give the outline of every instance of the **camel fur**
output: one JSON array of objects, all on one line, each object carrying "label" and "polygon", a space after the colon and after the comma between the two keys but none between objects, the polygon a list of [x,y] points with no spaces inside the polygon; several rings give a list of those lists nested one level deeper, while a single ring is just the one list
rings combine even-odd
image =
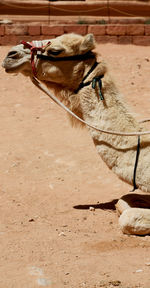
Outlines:
[{"label": "camel fur", "polygon": [[[54,39],[51,39],[49,45],[46,40],[43,41],[44,48],[43,55],[58,57],[63,57],[75,55],[81,55],[91,51],[96,57],[84,60],[52,62],[40,59],[36,59],[36,64],[37,78],[47,86],[62,101],[78,116],[86,121],[90,124],[105,130],[117,130],[123,132],[143,131],[143,129],[130,112],[118,90],[115,83],[112,78],[104,61],[100,60],[98,65],[87,77],[86,81],[92,81],[93,77],[104,75],[102,82],[102,92],[105,100],[100,100],[98,93],[98,88],[93,89],[91,85],[85,86],[76,93],[75,92],[84,77],[91,68],[98,57],[94,51],[95,45],[95,41],[92,34],[88,34],[84,36],[71,33],[62,35]],[[110,135],[101,133],[91,128],[88,128],[98,152],[109,168],[121,179],[131,185],[133,184],[133,173],[135,162],[137,146],[137,137],[121,136]],[[30,50],[21,44],[12,48],[4,60],[3,65],[7,73],[22,73],[32,79],[33,75],[30,60],[31,59]],[[150,192],[150,135],[141,137],[141,147],[139,160],[137,168],[136,180],[136,184],[138,188],[146,192]],[[72,125],[79,125],[79,121],[70,116]]]}]

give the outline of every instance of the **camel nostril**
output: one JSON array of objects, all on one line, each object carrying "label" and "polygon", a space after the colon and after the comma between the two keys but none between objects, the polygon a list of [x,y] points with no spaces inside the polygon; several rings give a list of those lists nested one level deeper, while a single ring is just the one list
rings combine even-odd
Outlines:
[{"label": "camel nostril", "polygon": [[18,55],[17,51],[10,51],[7,56],[7,57],[16,59],[17,57],[18,59]]}]

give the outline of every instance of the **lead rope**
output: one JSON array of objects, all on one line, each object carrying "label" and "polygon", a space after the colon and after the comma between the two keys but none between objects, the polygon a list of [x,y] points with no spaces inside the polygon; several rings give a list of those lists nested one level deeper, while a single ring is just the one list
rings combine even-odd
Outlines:
[{"label": "lead rope", "polygon": [[91,125],[79,117],[75,114],[61,102],[44,86],[41,84],[37,78],[34,77],[30,79],[36,87],[37,87],[41,90],[47,95],[57,104],[70,114],[75,118],[81,122],[85,124],[89,127],[94,129],[100,132],[113,135],[120,136],[138,136],[138,140],[136,156],[134,168],[133,177],[133,189],[131,192],[135,191],[138,188],[136,184],[136,174],[139,157],[140,151],[140,135],[143,135],[150,134],[150,131],[140,132],[126,133],[114,131],[104,130]]},{"label": "lead rope", "polygon": [[105,130],[92,125],[80,118],[61,102],[58,100],[56,96],[55,96],[43,85],[39,81],[36,77],[32,77],[31,80],[36,87],[37,87],[47,95],[56,103],[71,115],[82,123],[93,129],[95,129],[97,131],[107,134],[119,136],[134,136],[149,135],[150,133],[150,131],[136,132],[124,132],[109,130]]}]

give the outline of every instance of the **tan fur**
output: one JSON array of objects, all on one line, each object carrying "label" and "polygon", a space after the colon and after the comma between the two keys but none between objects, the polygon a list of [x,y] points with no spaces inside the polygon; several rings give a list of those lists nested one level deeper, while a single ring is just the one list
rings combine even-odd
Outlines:
[{"label": "tan fur", "polygon": [[[130,132],[142,130],[139,126],[139,124],[133,116],[128,110],[113,80],[112,79],[105,63],[101,61],[91,74],[87,77],[86,81],[92,80],[94,76],[104,75],[102,90],[104,97],[104,101],[99,99],[98,88],[94,89],[89,85],[81,89],[77,94],[74,92],[78,87],[83,78],[91,68],[95,61],[97,56],[95,54],[95,59],[90,59],[82,61],[72,61],[54,62],[38,60],[36,63],[37,75],[38,79],[45,83],[49,89],[53,90],[56,96],[68,106],[71,110],[90,124],[106,130],[116,130],[124,132]],[[93,129],[88,128],[98,152],[110,169],[117,174],[119,178],[132,185],[133,179],[133,173],[135,161],[137,145],[137,137],[115,136],[103,134]],[[46,47],[44,53],[46,55],[51,55],[51,51],[62,51],[57,57],[68,56],[82,54],[92,50],[95,46],[94,37],[90,34],[84,36],[73,34],[65,34],[52,40]],[[137,186],[142,190],[150,192],[150,136],[141,136],[141,148],[136,179]],[[30,50],[21,45],[11,48],[11,52],[16,51],[18,57],[14,58],[8,55],[5,59],[3,65],[7,72],[20,72],[27,76],[33,77],[30,61]],[[71,118],[72,124],[74,125],[78,124],[77,120]],[[44,45],[47,42],[43,41]]]}]

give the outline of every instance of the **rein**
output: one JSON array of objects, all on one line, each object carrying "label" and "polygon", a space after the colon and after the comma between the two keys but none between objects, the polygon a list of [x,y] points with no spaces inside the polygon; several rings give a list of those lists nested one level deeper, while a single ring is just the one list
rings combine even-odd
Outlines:
[{"label": "rein", "polygon": [[60,101],[59,100],[56,96],[51,93],[37,78],[34,77],[30,79],[36,87],[37,87],[47,95],[49,96],[51,100],[52,100],[67,112],[72,116],[78,120],[82,123],[93,129],[102,133],[118,136],[136,136],[149,135],[150,133],[150,131],[136,132],[123,132],[112,130],[108,130],[102,129],[88,123],[78,116],[73,112],[66,106]]}]

